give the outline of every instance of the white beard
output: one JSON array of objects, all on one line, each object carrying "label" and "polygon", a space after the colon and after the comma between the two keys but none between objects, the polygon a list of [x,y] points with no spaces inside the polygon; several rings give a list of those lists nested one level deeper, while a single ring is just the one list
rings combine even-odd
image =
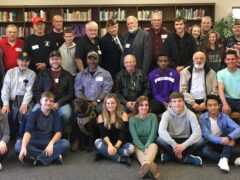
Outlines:
[{"label": "white beard", "polygon": [[202,70],[204,68],[204,64],[198,65],[200,64],[195,64],[194,62],[194,68],[198,70]]}]

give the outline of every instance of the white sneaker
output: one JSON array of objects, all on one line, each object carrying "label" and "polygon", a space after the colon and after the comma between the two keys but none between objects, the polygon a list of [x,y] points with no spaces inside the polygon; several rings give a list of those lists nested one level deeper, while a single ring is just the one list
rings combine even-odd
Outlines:
[{"label": "white sneaker", "polygon": [[236,166],[240,166],[240,157],[236,158],[234,162]]},{"label": "white sneaker", "polygon": [[219,168],[224,171],[229,172],[230,170],[228,163],[228,159],[224,157],[222,158],[221,158],[218,164]]},{"label": "white sneaker", "polygon": [[0,170],[2,170],[2,164],[0,162]]}]

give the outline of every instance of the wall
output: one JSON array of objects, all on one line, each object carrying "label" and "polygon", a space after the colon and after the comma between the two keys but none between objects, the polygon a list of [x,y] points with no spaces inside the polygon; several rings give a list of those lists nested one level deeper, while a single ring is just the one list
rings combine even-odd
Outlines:
[{"label": "wall", "polygon": [[[97,4],[95,5],[104,4],[128,4],[130,0],[121,0],[119,3],[119,0],[104,0],[104,3],[99,0],[91,0],[91,4],[88,0],[63,0],[59,1],[55,0],[38,0],[40,1],[24,0],[19,1],[13,0],[0,0],[1,1],[1,5],[66,5],[64,4],[69,5],[80,4],[85,5],[92,4],[90,5]],[[232,8],[232,6],[240,6],[239,0],[227,0],[229,1],[221,0],[214,0],[216,1],[210,0],[194,0],[194,3],[216,3],[215,16],[216,20],[221,19],[221,18],[226,16],[231,12]],[[140,4],[158,4],[163,3],[167,4],[174,3],[172,4],[179,3],[193,3],[193,0],[143,0],[136,1]],[[136,3],[131,3],[134,4]]]}]

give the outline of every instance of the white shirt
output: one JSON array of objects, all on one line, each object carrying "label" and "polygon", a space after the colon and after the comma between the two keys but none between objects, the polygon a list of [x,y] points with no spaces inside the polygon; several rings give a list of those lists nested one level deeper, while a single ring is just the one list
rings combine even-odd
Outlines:
[{"label": "white shirt", "polygon": [[196,70],[194,67],[193,69],[192,76],[191,89],[190,94],[196,99],[205,99],[206,97],[205,79],[205,72],[204,68],[203,70]]},{"label": "white shirt", "polygon": [[221,136],[222,134],[222,133],[218,126],[217,121],[218,120],[214,120],[214,119],[210,117],[211,130],[211,134],[215,136]]}]

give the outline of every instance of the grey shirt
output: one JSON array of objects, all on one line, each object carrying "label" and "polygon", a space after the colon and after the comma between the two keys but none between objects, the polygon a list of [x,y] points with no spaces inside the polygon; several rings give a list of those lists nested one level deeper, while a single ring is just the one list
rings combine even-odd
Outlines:
[{"label": "grey shirt", "polygon": [[160,122],[158,131],[160,138],[161,138],[170,145],[171,145],[174,149],[177,144],[174,139],[177,138],[187,138],[187,139],[183,144],[187,147],[188,147],[197,142],[201,139],[201,133],[200,126],[197,119],[196,115],[185,106],[184,111],[180,114],[178,115],[174,112],[173,111],[171,107],[168,107],[167,111],[163,113],[162,118]]}]

